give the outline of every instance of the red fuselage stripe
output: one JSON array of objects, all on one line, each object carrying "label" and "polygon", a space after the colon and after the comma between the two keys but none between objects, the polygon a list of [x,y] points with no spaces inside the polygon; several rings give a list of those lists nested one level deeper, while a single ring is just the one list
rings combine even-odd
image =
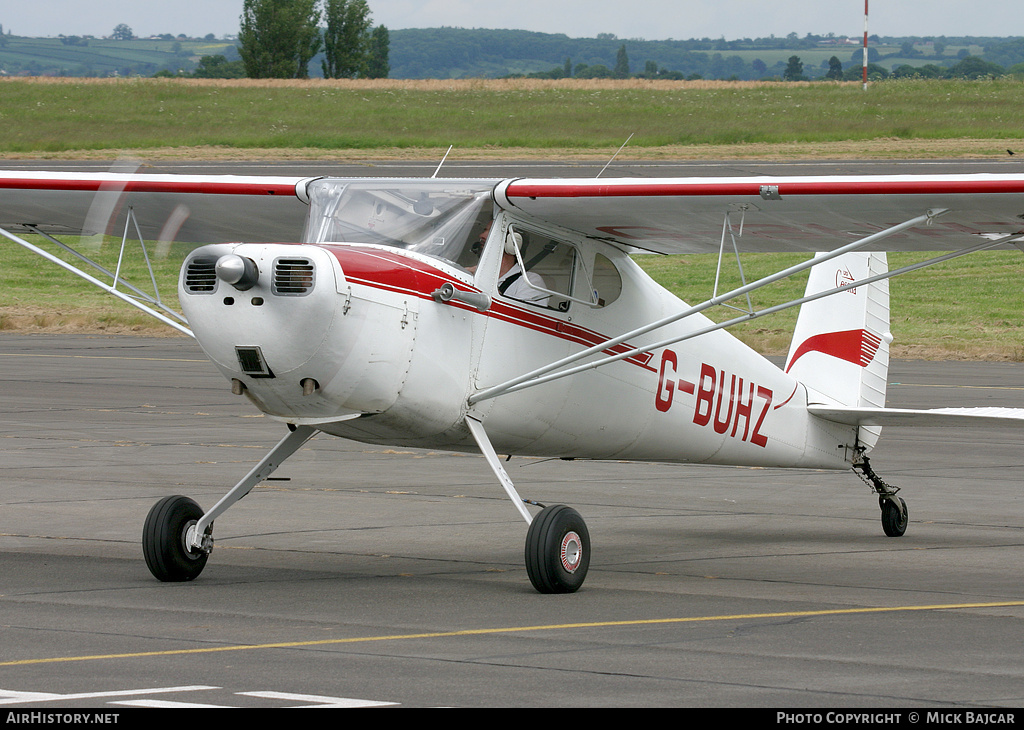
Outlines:
[{"label": "red fuselage stripe", "polygon": [[[325,244],[321,246],[337,258],[348,281],[432,301],[431,293],[445,283],[476,292],[479,290],[427,264],[400,254],[376,249]],[[452,300],[446,304],[555,337],[588,347],[600,344],[609,338],[597,332],[551,317],[496,300],[486,312],[480,313],[475,307]],[[652,353],[641,353],[624,359],[634,364],[655,372],[649,364]],[[633,349],[630,345],[622,344],[604,351],[609,354],[618,354]]]}]

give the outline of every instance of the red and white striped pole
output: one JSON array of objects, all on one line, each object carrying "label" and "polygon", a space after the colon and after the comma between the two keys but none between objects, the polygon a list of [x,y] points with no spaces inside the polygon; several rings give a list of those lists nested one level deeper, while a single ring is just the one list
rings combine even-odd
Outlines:
[{"label": "red and white striped pole", "polygon": [[863,62],[862,67],[863,89],[867,91],[868,73],[868,0],[865,0],[864,21],[863,48]]}]

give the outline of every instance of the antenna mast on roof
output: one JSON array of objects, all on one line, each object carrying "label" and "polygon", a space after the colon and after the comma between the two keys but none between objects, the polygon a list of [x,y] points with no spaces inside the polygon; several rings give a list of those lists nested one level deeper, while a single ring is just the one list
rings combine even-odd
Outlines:
[{"label": "antenna mast on roof", "polygon": [[632,137],[636,133],[631,133],[627,139],[613,155],[612,157],[595,177],[600,177],[611,164],[617,156],[622,150],[628,144]]},{"label": "antenna mast on roof", "polygon": [[437,175],[451,151],[454,145],[450,145],[448,149],[434,173],[431,177],[431,179],[436,178]]}]

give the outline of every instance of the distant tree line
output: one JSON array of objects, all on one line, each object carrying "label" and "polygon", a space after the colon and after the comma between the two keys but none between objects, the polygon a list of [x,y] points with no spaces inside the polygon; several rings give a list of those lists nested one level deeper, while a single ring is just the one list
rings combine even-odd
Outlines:
[{"label": "distant tree line", "polygon": [[[647,60],[643,72],[630,73],[626,48],[623,44],[619,49],[614,70],[602,65],[573,64],[568,57],[561,66],[546,72],[536,72],[525,75],[534,78],[630,78],[692,80],[707,78],[733,80],[777,77],[784,81],[831,80],[838,81],[863,79],[863,50],[855,51],[846,65],[835,55],[831,56],[818,74],[805,74],[804,64],[798,55],[790,56],[785,64],[777,63],[772,70],[756,58],[748,65],[738,56],[723,59],[720,55],[713,56],[706,65],[704,73],[697,71],[686,74],[661,68],[653,61]],[[901,64],[890,70],[879,64],[875,53],[876,61],[870,61],[867,66],[869,80],[883,80],[887,78],[923,78],[964,79],[997,78],[1009,74],[1024,75],[1024,61],[1007,68],[977,56],[961,55],[958,61],[950,65],[928,64],[921,66]]]},{"label": "distant tree line", "polygon": [[[595,38],[571,38],[563,34],[549,34],[515,30],[435,28],[392,31],[391,76],[397,78],[443,78],[519,76],[541,78],[618,78],[701,79],[837,79],[841,68],[843,78],[861,78],[862,46],[831,34],[776,37],[732,40],[718,39],[663,40],[621,39],[612,34],[600,34]],[[889,67],[904,59],[916,67],[919,60],[940,67],[942,73],[955,75],[964,69],[955,67],[967,55],[966,46],[982,46],[981,60],[1001,66],[1004,71],[992,70],[995,74],[1019,72],[1015,64],[1024,63],[1024,38],[931,37],[894,39],[871,36],[869,52],[874,76],[890,75]],[[829,59],[807,65],[799,57],[813,48],[816,59],[822,59],[822,51],[834,51]],[[797,74],[790,60],[778,51],[794,51],[803,68]],[[949,55],[949,48],[961,47],[960,57]],[[895,52],[880,55],[878,47],[894,48]],[[927,67],[917,75],[926,76],[934,72]],[[768,62],[756,56],[762,50]]]},{"label": "distant tree line", "polygon": [[[120,23],[107,38],[124,43],[124,54],[112,53],[91,36],[62,36],[57,39],[24,39],[0,24],[0,73],[38,75],[151,75],[213,77],[278,76],[297,79],[312,76],[344,77],[449,78],[522,76],[548,78],[747,79],[860,79],[863,52],[858,41],[828,34],[761,38],[665,40],[621,39],[608,32],[589,39],[517,30],[438,28],[389,31],[383,26],[373,26],[366,0],[245,0],[240,25],[247,25],[251,34],[235,43],[223,41],[219,50],[196,61],[194,39],[166,33],[148,38],[172,42],[143,50],[131,28]],[[872,36],[869,40],[869,78],[974,78],[1024,74],[1024,37],[917,37],[893,38]],[[250,54],[248,67],[242,51]]]},{"label": "distant tree line", "polygon": [[325,78],[386,78],[389,74],[389,31],[383,24],[374,28],[366,0],[244,0],[236,53],[203,56],[192,73],[161,71],[158,76],[189,76],[197,78],[287,78],[303,79],[322,74]]},{"label": "distant tree line", "polygon": [[[1024,62],[1008,69],[978,57],[966,55],[951,66],[942,66],[935,64],[926,64],[922,66],[913,66],[905,63],[895,67],[890,71],[876,62],[868,62],[867,67],[867,79],[876,81],[890,78],[949,79],[964,79],[973,80],[987,78],[996,78],[1010,74],[1024,74]],[[828,71],[819,79],[841,81],[862,80],[864,71],[862,51],[845,69],[839,58],[835,56],[830,57]],[[790,57],[781,78],[786,81],[796,81],[811,80],[803,72],[803,64],[798,56]]]},{"label": "distant tree line", "polygon": [[[387,77],[389,69],[388,58],[389,34],[383,25],[373,28],[369,9],[366,0],[245,0],[240,21],[239,52],[246,76],[253,78],[309,78],[310,61],[323,49],[321,69],[326,78],[372,78]],[[325,28],[318,27],[322,18],[325,22]]]}]

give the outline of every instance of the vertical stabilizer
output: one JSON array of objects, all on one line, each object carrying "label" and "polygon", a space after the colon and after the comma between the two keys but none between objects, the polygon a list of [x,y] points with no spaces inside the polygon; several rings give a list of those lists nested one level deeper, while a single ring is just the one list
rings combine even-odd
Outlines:
[{"label": "vertical stabilizer", "polygon": [[[884,407],[889,355],[889,302],[888,279],[855,287],[854,282],[888,271],[885,253],[854,252],[812,267],[807,286],[807,295],[839,287],[848,287],[845,291],[802,305],[785,369],[807,387],[811,401],[857,407]],[[861,441],[870,448],[877,439],[878,428],[861,427]]]}]

